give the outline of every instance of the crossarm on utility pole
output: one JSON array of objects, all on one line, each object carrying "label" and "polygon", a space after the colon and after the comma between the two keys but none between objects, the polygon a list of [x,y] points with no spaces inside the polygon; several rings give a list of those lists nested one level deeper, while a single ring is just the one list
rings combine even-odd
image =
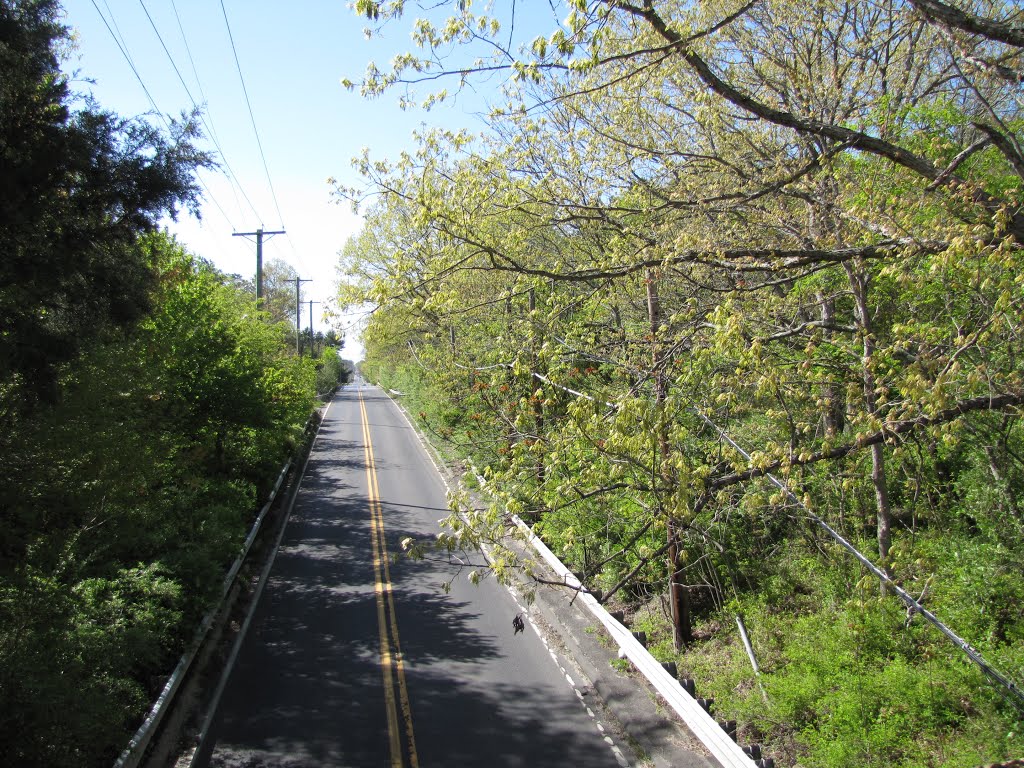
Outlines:
[{"label": "crossarm on utility pole", "polygon": [[236,232],[231,236],[256,237],[256,291],[257,307],[260,307],[263,296],[263,271],[262,266],[263,262],[262,253],[262,249],[264,236],[271,236],[279,234],[285,234],[285,230],[273,231],[265,231],[260,227],[254,232],[248,232],[242,233]]}]

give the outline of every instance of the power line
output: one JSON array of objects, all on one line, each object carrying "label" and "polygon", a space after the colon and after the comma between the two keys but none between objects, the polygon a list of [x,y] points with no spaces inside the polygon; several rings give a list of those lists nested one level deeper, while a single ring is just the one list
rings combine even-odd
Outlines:
[{"label": "power line", "polygon": [[[237,206],[241,212],[242,207],[238,197],[238,192],[242,194],[257,219],[261,219],[245,190],[238,175],[231,166],[228,160],[227,155],[220,144],[219,137],[214,124],[212,112],[207,109],[202,114],[203,122],[207,129],[210,137],[222,158],[231,186],[231,190]],[[172,7],[179,30],[203,104],[208,107],[208,102],[188,40],[175,0],[171,0]],[[232,230],[236,229],[232,223]]]},{"label": "power line", "polygon": [[[258,212],[242,186],[215,134],[192,94],[146,5],[144,0],[139,0],[140,5],[143,9],[152,29],[156,35],[179,81],[182,85],[198,116],[214,144],[224,164],[229,176],[236,185],[257,219],[261,218]],[[182,34],[184,40],[184,32],[182,28]]]},{"label": "power line", "polygon": [[173,69],[194,107],[199,108],[176,64],[162,36],[145,4],[144,0],[139,0],[139,3],[143,10],[167,57]]},{"label": "power line", "polygon": [[[239,191],[258,221],[262,218],[230,164],[212,123],[212,116],[208,116],[201,110],[173,56],[144,1],[138,0],[177,77],[220,155],[232,185],[232,192]],[[172,1],[172,5],[182,39],[200,95],[205,101],[205,95],[197,69],[176,4]],[[305,261],[299,254],[291,237],[287,235],[286,239],[292,256],[291,260],[304,270],[308,271]],[[257,142],[260,147],[261,155],[279,218],[281,213],[270,177],[265,158],[262,153],[262,146],[257,132]],[[231,224],[229,217],[217,201],[213,199],[226,221]],[[228,31],[234,52],[233,36],[228,23]],[[243,91],[248,105],[248,95],[242,78]],[[255,132],[255,123],[250,106],[250,115]],[[236,67],[240,63],[235,50]],[[204,183],[204,189],[209,190]],[[232,230],[236,229],[232,223]]]},{"label": "power line", "polygon": [[107,11],[107,14],[110,18],[113,28],[116,32],[115,41],[119,39],[126,50],[127,48],[127,44],[124,36],[120,29],[109,3],[108,0],[103,0],[103,3]]},{"label": "power line", "polygon": [[[95,0],[91,0],[95,9],[130,68],[143,91],[154,112],[163,122],[167,129],[171,131],[171,123],[164,113],[157,104],[135,65],[133,60],[128,51],[126,42],[119,36],[120,32],[110,6],[104,1],[111,18],[109,22]],[[197,171],[195,177],[229,225],[234,231],[235,227],[219,202]]]},{"label": "power line", "polygon": [[[167,118],[159,109],[154,99],[138,71],[131,57],[112,27],[97,4],[96,0],[91,0],[94,7],[123,56],[137,79],[154,111],[158,114],[168,128],[170,127]],[[111,20],[113,21],[113,14],[107,5],[108,10],[111,14]]]},{"label": "power line", "polygon": [[247,107],[257,144],[276,211],[283,227],[283,219],[269,171],[250,101],[232,33],[224,1],[219,0],[228,34]]},{"label": "power line", "polygon": [[[177,9],[175,0],[171,0],[171,4],[181,36],[199,92],[204,104],[206,104],[207,100],[187,38],[186,34]],[[212,123],[212,115],[209,127],[211,133],[211,137],[217,144],[217,139],[216,132]]]},{"label": "power line", "polygon": [[[226,154],[220,144],[212,112],[207,110],[203,116],[203,121],[215,146],[224,162],[230,184],[231,191],[238,209],[241,213],[242,206],[239,200],[238,192],[241,191],[257,219],[261,219],[245,192],[240,180],[228,162]],[[171,4],[185,50],[187,54],[194,78],[202,100],[203,104],[208,106],[208,102],[188,40],[175,0],[171,0]],[[237,229],[221,208],[221,212],[233,231]]]},{"label": "power line", "polygon": [[214,195],[197,171],[196,174],[196,178],[207,193],[208,197],[214,204],[226,222],[234,232],[237,228],[228,216],[224,209]]}]

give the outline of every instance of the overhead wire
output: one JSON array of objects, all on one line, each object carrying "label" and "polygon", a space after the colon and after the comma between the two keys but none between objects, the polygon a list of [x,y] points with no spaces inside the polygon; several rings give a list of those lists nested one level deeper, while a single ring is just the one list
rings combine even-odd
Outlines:
[{"label": "overhead wire", "polygon": [[[223,161],[234,190],[240,192],[256,218],[262,222],[262,218],[246,192],[233,168],[229,162],[212,123],[212,116],[209,120],[204,112],[199,112],[201,120]],[[143,0],[139,0],[148,20],[181,84],[194,107],[199,111],[199,106],[150,13]],[[205,95],[188,39],[174,0],[172,6],[185,49],[187,53],[194,78],[201,96],[205,100]],[[285,256],[275,241],[270,247],[279,253],[282,259],[300,267],[305,272],[310,271],[295,247],[294,241],[285,233],[292,259]],[[262,154],[262,148],[257,130],[257,141],[276,207],[277,205],[276,193],[269,175],[265,158]],[[249,101],[244,79],[239,72],[240,77],[248,106]],[[234,50],[233,36],[229,24],[227,24],[228,33]],[[240,65],[235,50],[236,67]],[[281,216],[280,208],[277,207],[278,216]],[[250,118],[253,118],[250,105]]]},{"label": "overhead wire", "polygon": [[219,0],[224,20],[247,108],[268,185],[278,218],[281,223],[281,229],[286,230],[285,238],[288,243],[292,253],[293,259],[303,271],[309,272],[308,268],[297,251],[284,223],[284,219],[266,159],[260,135],[255,118],[233,35],[224,0]]},{"label": "overhead wire", "polygon": [[[192,94],[187,84],[144,1],[138,0],[141,6],[177,77],[211,140],[216,148],[227,172],[229,178],[241,193],[243,197],[257,219],[261,218],[256,208],[249,197],[230,164],[225,153],[203,111]],[[182,28],[181,31],[188,50],[187,42]],[[193,72],[195,70],[193,61]],[[191,52],[189,56],[191,62]],[[196,78],[198,83],[198,74]]]},{"label": "overhead wire", "polygon": [[[242,191],[244,197],[244,190],[238,177],[228,163],[226,155],[221,146],[211,112],[205,112],[204,117],[204,124],[207,128],[210,137],[224,161],[233,197],[238,210],[242,213],[242,206],[237,192]],[[171,5],[183,44],[187,54],[195,82],[204,105],[209,105],[188,40],[175,0],[171,0]],[[229,224],[233,232],[238,229],[224,213],[224,218]],[[220,207],[215,198],[212,198],[215,204]]]},{"label": "overhead wire", "polygon": [[281,223],[281,228],[285,229],[282,216],[262,145],[244,78],[224,1],[220,0],[220,5],[227,30],[236,66],[259,152],[277,214]]},{"label": "overhead wire", "polygon": [[[171,0],[171,4],[182,41],[186,51],[195,81],[204,105],[207,100],[190,47],[176,4],[175,0]],[[211,116],[209,127],[211,133],[211,137],[216,143],[218,140]]]},{"label": "overhead wire", "polygon": [[[262,218],[227,158],[212,121],[200,107],[144,0],[138,0],[146,17],[178,79],[216,149],[223,164],[238,206],[241,211],[240,193],[251,212],[262,222]],[[132,57],[107,0],[102,1],[108,12],[103,12],[96,0],[90,0],[143,91],[153,111],[169,130],[172,126],[167,116],[160,108],[140,73]],[[276,211],[283,224],[283,217],[264,152],[225,6],[222,0],[221,7],[232,51],[264,170]],[[198,71],[178,9],[172,0],[172,5],[179,31],[189,59],[196,85],[204,102],[206,98]],[[197,173],[196,178],[210,200],[233,232],[238,228],[205,180]],[[291,258],[284,254],[276,242],[272,246],[286,262],[290,262],[309,274],[309,269],[290,236],[286,236]]]},{"label": "overhead wire", "polygon": [[[97,13],[131,70],[143,91],[153,111],[170,131],[171,123],[165,113],[160,109],[137,68],[127,48],[127,44],[120,32],[113,13],[108,3],[104,0],[110,19],[106,17],[95,0],[91,1]],[[197,171],[196,178],[227,223],[234,230],[234,226],[226,212]]]},{"label": "overhead wire", "polygon": [[111,21],[107,20],[96,1],[97,0],[90,0],[104,24],[129,66],[135,76],[155,113],[164,121],[165,125],[169,128],[170,126],[166,117],[159,109],[151,93],[142,78],[131,57],[121,39],[111,26],[112,21],[116,25],[113,14],[108,5],[107,8],[111,15]]},{"label": "overhead wire", "polygon": [[[171,0],[171,3],[178,26],[178,30],[181,34],[181,39],[188,57],[189,64],[193,70],[193,74],[199,87],[201,96],[206,100],[206,95],[203,90],[203,85],[200,79],[196,66],[196,62],[194,58],[182,25],[180,16],[175,1]],[[304,260],[295,246],[295,242],[287,231],[285,237],[292,255],[292,261],[294,266],[298,266],[303,272],[309,272],[309,269]],[[204,125],[206,125],[211,138],[216,146],[222,157],[230,175],[237,181],[238,176],[227,164],[226,158],[217,138],[216,132],[212,124],[212,119],[208,124],[204,119]],[[196,102],[185,84],[180,72],[178,70],[171,55],[167,50],[167,46],[164,44],[164,49],[171,61],[171,65],[177,75],[189,98]],[[270,185],[270,192],[275,206],[278,206],[278,199],[276,196],[264,158],[263,161],[263,169],[267,174],[267,180]],[[249,103],[249,96],[245,86],[245,79],[241,77],[241,68],[239,64],[238,52],[234,50],[234,60],[236,60],[236,65],[240,70],[240,76],[243,86],[243,90],[246,94],[246,102]],[[227,23],[226,14],[222,3],[220,8],[225,14],[225,24],[227,28],[228,38],[231,42],[232,50],[234,43],[229,23]],[[240,183],[239,188],[242,192],[257,218],[261,218],[256,211]],[[154,27],[154,30],[159,38],[160,34],[157,30],[151,17],[151,23]],[[263,145],[259,143],[259,135],[257,130],[257,142],[260,146],[261,154]],[[271,247],[280,252],[281,249],[274,243]],[[280,207],[277,207],[278,215],[283,220]],[[250,105],[250,119],[253,118]],[[255,120],[253,120],[253,128],[255,132]],[[139,0],[143,8],[146,6]],[[284,256],[286,261],[290,260]],[[284,229],[284,223],[282,225]]]},{"label": "overhead wire", "polygon": [[127,44],[118,24],[108,0],[103,0],[104,5],[110,18],[110,21],[113,26],[113,30],[116,30],[116,36],[112,30],[111,33],[115,40],[115,43],[119,41],[123,49],[127,50]]},{"label": "overhead wire", "polygon": [[177,65],[166,44],[156,24],[143,0],[139,0],[139,3],[142,8],[168,59],[173,69],[194,107],[199,108]]},{"label": "overhead wire", "polygon": [[232,231],[237,231],[237,228],[206,183],[202,178],[197,170],[196,177],[197,179],[207,194],[208,198],[216,207]]}]

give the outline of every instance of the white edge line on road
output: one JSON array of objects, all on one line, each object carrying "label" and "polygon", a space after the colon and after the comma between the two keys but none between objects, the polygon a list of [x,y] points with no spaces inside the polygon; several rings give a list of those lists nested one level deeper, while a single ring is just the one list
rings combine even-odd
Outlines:
[{"label": "white edge line on road", "polygon": [[305,460],[296,479],[295,489],[291,496],[271,552],[263,569],[252,599],[249,610],[236,638],[211,701],[198,738],[197,746],[189,762],[189,768],[194,768],[196,758],[204,752],[205,743],[218,710],[220,701],[235,664],[253,617],[256,612],[265,586],[274,563],[297,498],[322,425],[326,420],[332,401],[330,401],[324,410]]},{"label": "white edge line on road", "polygon": [[[511,585],[504,585],[518,608],[526,617],[534,632],[547,650],[553,661],[562,673],[583,707],[596,726],[604,741],[608,743],[615,758],[621,768],[629,768],[629,762],[619,747],[615,744],[591,708],[586,705],[583,692],[578,689],[556,653],[549,644],[544,633],[534,621],[528,608],[522,604],[517,593]],[[446,489],[451,494],[452,489],[445,476],[444,472],[432,455],[432,448],[412,422],[405,410],[394,398],[389,396],[416,436],[423,452],[433,466]],[[482,550],[488,561],[493,561],[485,545]]]}]

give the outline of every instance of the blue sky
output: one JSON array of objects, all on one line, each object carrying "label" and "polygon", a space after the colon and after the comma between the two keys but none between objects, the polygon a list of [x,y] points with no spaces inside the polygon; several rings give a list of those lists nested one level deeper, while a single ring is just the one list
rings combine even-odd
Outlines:
[{"label": "blue sky", "polygon": [[[128,117],[153,112],[147,89],[160,112],[176,116],[196,103],[205,107],[207,123],[216,138],[236,182],[223,173],[204,173],[202,177],[209,191],[201,223],[185,215],[168,227],[193,251],[228,272],[250,275],[255,271],[255,245],[245,238],[232,236],[233,231],[286,229],[288,233],[265,242],[265,258],[282,258],[315,282],[303,284],[304,298],[324,302],[332,295],[338,251],[361,224],[348,205],[333,202],[326,179],[333,176],[343,183],[359,183],[350,160],[368,146],[375,157],[390,157],[411,146],[411,133],[423,124],[480,129],[483,123],[471,111],[481,108],[487,93],[429,113],[399,110],[395,93],[370,102],[341,86],[343,77],[358,80],[371,58],[382,68],[396,53],[411,49],[407,24],[394,27],[384,38],[365,39],[363,22],[343,0],[223,0],[155,0],[64,0],[65,24],[74,30],[77,44],[64,69],[78,72],[74,89],[92,93],[103,107]],[[264,167],[230,43],[225,10],[266,163]],[[358,359],[362,352],[350,331],[344,355]],[[314,326],[322,330],[321,304],[314,308]],[[115,35],[133,62],[137,75],[115,41]]]}]

